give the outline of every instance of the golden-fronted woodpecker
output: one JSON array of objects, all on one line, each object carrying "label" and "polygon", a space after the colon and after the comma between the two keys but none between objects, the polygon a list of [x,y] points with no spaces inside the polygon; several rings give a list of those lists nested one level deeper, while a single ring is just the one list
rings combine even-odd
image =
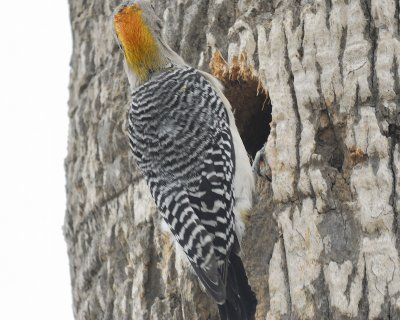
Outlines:
[{"label": "golden-fronted woodpecker", "polygon": [[138,0],[124,3],[116,9],[113,18],[116,39],[124,54],[124,66],[132,91],[132,99],[129,115],[129,142],[135,159],[145,178],[159,211],[209,295],[217,302],[221,319],[254,319],[257,300],[249,285],[239,252],[246,218],[253,201],[254,179],[248,156],[235,124],[230,104],[223,94],[221,85],[213,76],[188,66],[179,55],[166,44],[161,35],[163,24],[148,1]]}]

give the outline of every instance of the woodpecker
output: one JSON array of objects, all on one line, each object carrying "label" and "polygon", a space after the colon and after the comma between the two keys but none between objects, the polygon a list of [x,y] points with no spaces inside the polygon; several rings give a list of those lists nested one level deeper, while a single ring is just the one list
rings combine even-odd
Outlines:
[{"label": "woodpecker", "polygon": [[254,319],[257,302],[254,292],[250,288],[240,255],[240,245],[249,211],[253,203],[254,179],[249,159],[237,129],[231,107],[218,80],[209,74],[191,67],[166,44],[161,35],[163,25],[148,0],[127,1],[116,9],[113,16],[113,23],[116,39],[124,55],[124,68],[127,75],[132,93],[132,100],[128,116],[128,126],[129,142],[135,161],[142,172],[161,215],[165,221],[206,291],[218,304],[221,319]]}]

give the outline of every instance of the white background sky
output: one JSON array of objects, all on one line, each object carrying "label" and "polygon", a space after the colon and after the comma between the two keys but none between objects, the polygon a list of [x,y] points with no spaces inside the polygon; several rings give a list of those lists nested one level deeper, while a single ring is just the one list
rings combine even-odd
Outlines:
[{"label": "white background sky", "polygon": [[17,1],[3,0],[0,15],[0,174],[0,319],[7,320],[13,319],[72,320],[71,294],[67,253],[62,231],[65,209],[65,184],[63,163],[66,153],[68,124],[67,113],[69,66],[72,45],[69,21],[69,10],[67,0],[21,0]]}]

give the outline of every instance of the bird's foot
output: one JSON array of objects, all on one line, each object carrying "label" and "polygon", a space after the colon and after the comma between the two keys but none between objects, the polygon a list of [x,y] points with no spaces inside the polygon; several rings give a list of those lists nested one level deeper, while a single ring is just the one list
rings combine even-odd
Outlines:
[{"label": "bird's foot", "polygon": [[258,175],[259,176],[265,178],[269,181],[272,181],[271,176],[271,170],[265,158],[266,157],[265,152],[265,146],[264,146],[257,152],[252,165],[252,167],[253,173],[256,179]]}]

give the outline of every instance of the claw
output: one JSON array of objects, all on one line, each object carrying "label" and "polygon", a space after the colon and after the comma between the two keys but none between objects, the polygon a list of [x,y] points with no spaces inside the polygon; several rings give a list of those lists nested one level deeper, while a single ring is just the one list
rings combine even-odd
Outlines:
[{"label": "claw", "polygon": [[271,170],[265,158],[265,146],[264,146],[257,152],[252,165],[253,174],[255,175],[255,179],[258,176],[266,178],[267,180],[271,182],[272,181],[271,176]]}]

